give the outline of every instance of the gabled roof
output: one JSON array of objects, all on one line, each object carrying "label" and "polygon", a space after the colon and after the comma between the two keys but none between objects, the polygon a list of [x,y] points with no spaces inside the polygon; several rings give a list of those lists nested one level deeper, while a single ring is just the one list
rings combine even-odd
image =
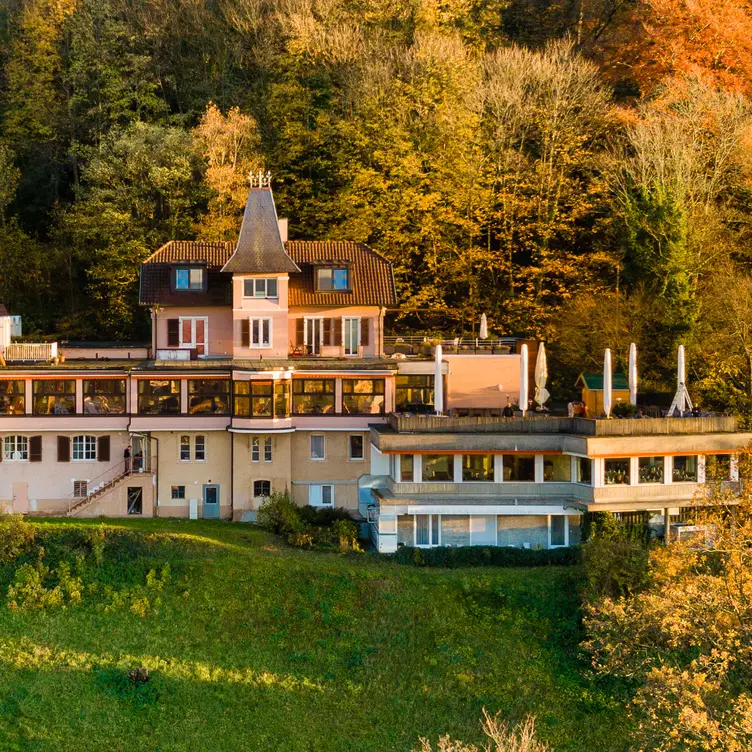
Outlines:
[{"label": "gabled roof", "polygon": [[185,262],[190,263],[205,263],[209,269],[220,270],[227,262],[233,251],[234,243],[230,241],[209,242],[205,241],[186,241],[174,240],[168,242],[145,260],[143,264],[155,264],[162,263],[169,264]]},{"label": "gabled roof", "polygon": [[299,269],[286,252],[281,238],[276,210],[271,188],[250,188],[238,240],[234,252],[222,269],[225,273],[286,273],[295,272]]},{"label": "gabled roof", "polygon": [[[581,373],[578,378],[575,386],[583,386],[592,391],[603,391],[604,376],[601,371],[596,373]],[[622,373],[612,373],[612,390],[629,390],[629,385],[626,376]]]}]

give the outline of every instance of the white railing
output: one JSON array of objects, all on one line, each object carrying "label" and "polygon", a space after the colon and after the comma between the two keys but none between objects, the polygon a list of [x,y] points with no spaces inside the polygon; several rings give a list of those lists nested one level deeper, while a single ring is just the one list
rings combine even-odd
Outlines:
[{"label": "white railing", "polygon": [[44,362],[53,360],[58,354],[58,342],[52,342],[50,343],[12,343],[6,346],[3,353],[4,357],[7,362]]}]

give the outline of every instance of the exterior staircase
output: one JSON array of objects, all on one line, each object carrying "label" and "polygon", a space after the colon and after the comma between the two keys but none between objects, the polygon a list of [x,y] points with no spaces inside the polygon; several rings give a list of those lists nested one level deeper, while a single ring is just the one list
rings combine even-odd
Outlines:
[{"label": "exterior staircase", "polygon": [[126,472],[122,468],[124,463],[120,462],[115,467],[110,469],[94,480],[95,482],[114,471],[114,475],[108,479],[99,483],[85,496],[81,497],[73,496],[69,497],[67,516],[72,517],[76,516],[95,501],[115,489],[125,481],[135,476],[151,475],[150,469],[136,470],[132,468]]}]

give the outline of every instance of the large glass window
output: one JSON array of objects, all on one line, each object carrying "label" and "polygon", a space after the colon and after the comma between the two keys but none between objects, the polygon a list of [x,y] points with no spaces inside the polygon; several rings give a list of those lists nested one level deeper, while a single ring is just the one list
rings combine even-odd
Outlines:
[{"label": "large glass window", "polygon": [[29,460],[28,436],[13,435],[4,437],[3,448],[3,459],[6,461],[24,461]]},{"label": "large glass window", "polygon": [[22,380],[4,380],[0,382],[0,415],[17,415],[24,414],[25,410],[25,382]]},{"label": "large glass window", "polygon": [[385,379],[344,379],[343,384],[343,413],[366,415],[371,414],[383,414],[385,409]]},{"label": "large glass window", "polygon": [[494,478],[494,455],[482,455],[463,455],[463,459],[462,476],[463,482],[472,482],[476,481],[493,482]]},{"label": "large glass window", "polygon": [[630,458],[615,458],[604,460],[604,480],[606,485],[629,485],[631,481],[630,462]]},{"label": "large glass window", "polygon": [[335,414],[335,379],[294,379],[293,384],[293,413],[297,415],[306,415]]},{"label": "large glass window", "polygon": [[158,414],[180,414],[180,381],[165,379],[138,379],[138,413],[151,415]]},{"label": "large glass window", "polygon": [[230,383],[229,379],[198,379],[188,381],[188,408],[189,414],[212,414],[225,415],[229,413],[229,389]]},{"label": "large glass window", "polygon": [[75,461],[95,461],[97,458],[97,441],[95,436],[87,435],[73,436],[72,445],[72,459]]},{"label": "large glass window", "polygon": [[33,381],[33,392],[34,396],[33,409],[34,414],[55,415],[69,415],[75,413],[75,380],[53,380],[48,380]]},{"label": "large glass window", "polygon": [[664,479],[664,457],[639,457],[639,483],[649,484],[650,483],[663,483]]},{"label": "large glass window", "polygon": [[544,482],[570,482],[571,478],[571,459],[569,455],[560,454],[562,455],[544,455],[543,460],[543,467],[544,471],[543,476]]},{"label": "large glass window", "polygon": [[424,482],[431,482],[454,481],[454,455],[424,455],[422,458],[422,477]]},{"label": "large glass window", "polygon": [[674,483],[689,482],[697,482],[698,477],[697,472],[697,456],[677,456],[673,457],[672,479]]},{"label": "large glass window", "polygon": [[397,375],[396,380],[396,411],[401,412],[412,412],[421,413],[433,411],[434,405],[434,375]]},{"label": "large glass window", "polygon": [[441,544],[444,546],[463,546],[470,545],[470,519],[469,515],[441,515],[440,523],[441,531]]},{"label": "large glass window", "polygon": [[400,471],[400,482],[413,482],[414,478],[414,458],[412,454],[399,454]]},{"label": "large glass window", "polygon": [[266,418],[274,417],[279,418],[289,417],[289,382],[255,381],[235,381],[233,385],[234,395],[234,415],[241,417]]},{"label": "large glass window", "polygon": [[126,407],[125,394],[126,388],[124,379],[91,379],[83,381],[83,414],[125,414]]},{"label": "large glass window", "polygon": [[592,461],[590,458],[582,457],[575,457],[575,482],[589,485],[592,484]]},{"label": "large glass window", "polygon": [[533,482],[535,479],[535,456],[525,454],[503,455],[503,475],[504,481],[511,482]]}]

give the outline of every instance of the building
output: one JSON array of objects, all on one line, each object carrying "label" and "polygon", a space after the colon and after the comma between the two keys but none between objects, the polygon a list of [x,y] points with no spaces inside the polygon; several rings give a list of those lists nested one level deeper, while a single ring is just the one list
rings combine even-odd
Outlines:
[{"label": "building", "polygon": [[[706,455],[726,457],[729,480],[735,474],[734,454],[746,446],[752,435],[738,432],[732,419],[608,421],[530,417],[501,418],[503,406],[518,401],[522,378],[531,381],[535,357],[522,375],[522,347],[534,352],[536,344],[515,338],[442,342],[443,357],[435,359],[437,341],[385,335],[385,312],[397,305],[391,266],[385,258],[359,242],[287,240],[287,221],[278,219],[269,180],[260,176],[251,187],[237,243],[173,241],[160,248],[141,266],[140,301],[151,313],[152,335],[150,343],[2,343],[6,365],[0,367],[0,509],[33,514],[174,516],[250,520],[271,491],[287,491],[298,504],[346,508],[368,520],[379,549],[388,553],[400,544],[557,546],[576,543],[585,509],[675,511],[696,502]],[[441,373],[444,416],[435,416],[435,378]]]}]

